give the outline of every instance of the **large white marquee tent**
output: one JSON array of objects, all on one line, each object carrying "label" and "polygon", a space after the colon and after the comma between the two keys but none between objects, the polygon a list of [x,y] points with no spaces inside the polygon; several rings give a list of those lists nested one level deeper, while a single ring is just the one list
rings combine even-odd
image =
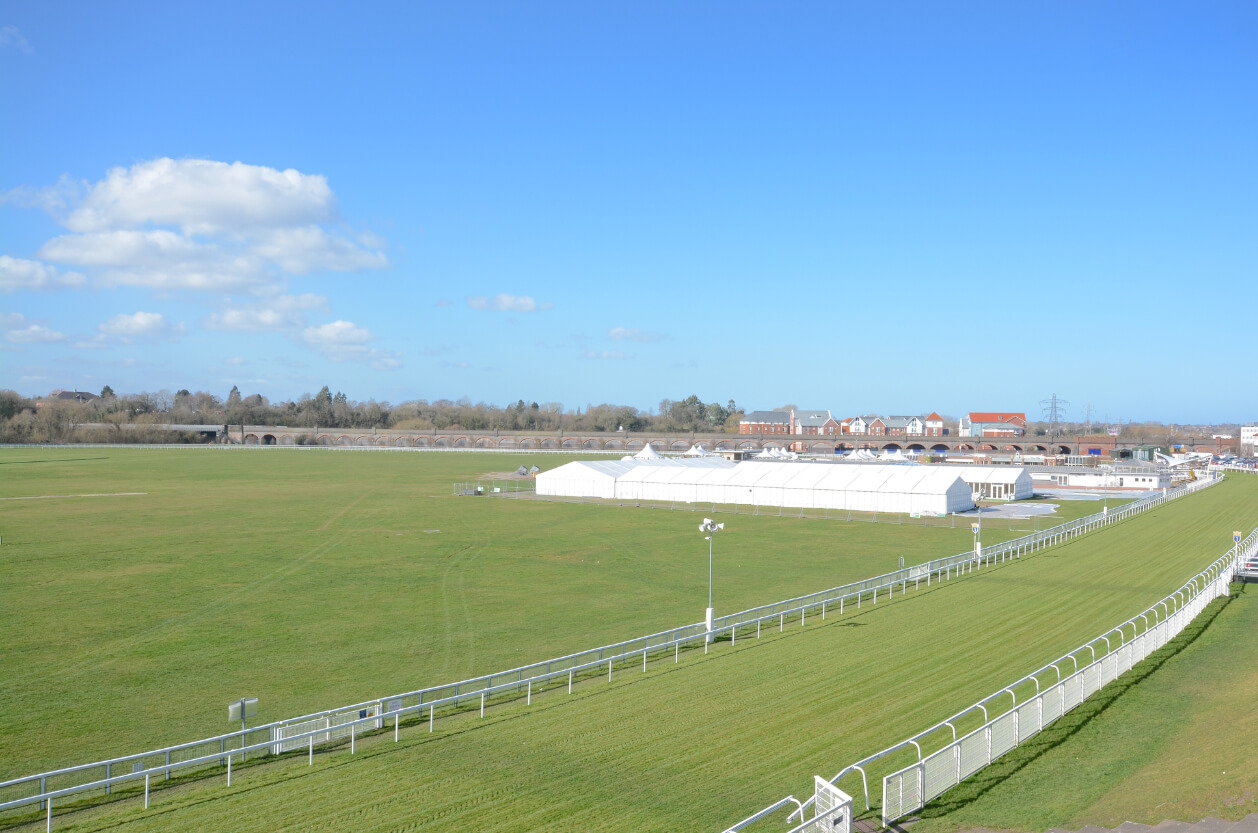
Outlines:
[{"label": "large white marquee tent", "polygon": [[602,461],[570,463],[537,476],[536,488],[538,495],[593,497],[609,499],[716,503],[798,508],[936,514],[967,511],[973,508],[972,491],[955,469],[933,466],[875,465],[848,466],[819,463],[759,462],[731,463],[720,458]]}]

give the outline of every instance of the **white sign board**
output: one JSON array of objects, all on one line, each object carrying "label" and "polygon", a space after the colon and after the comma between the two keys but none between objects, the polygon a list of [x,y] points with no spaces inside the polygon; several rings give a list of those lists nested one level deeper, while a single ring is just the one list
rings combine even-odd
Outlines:
[{"label": "white sign board", "polygon": [[229,704],[229,721],[235,721],[250,717],[256,716],[258,698],[242,698]]}]

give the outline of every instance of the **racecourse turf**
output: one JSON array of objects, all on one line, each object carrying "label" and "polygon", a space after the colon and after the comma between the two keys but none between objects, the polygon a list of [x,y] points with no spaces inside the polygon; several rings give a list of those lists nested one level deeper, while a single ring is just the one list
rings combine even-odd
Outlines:
[{"label": "racecourse turf", "polygon": [[[450,482],[535,461],[512,456],[350,452],[71,449],[0,453],[0,496],[141,492],[130,496],[11,501],[1,504],[5,643],[0,675],[4,777],[218,732],[227,700],[246,694],[261,697],[264,720],[488,671],[696,620],[706,598],[706,553],[688,513],[450,496]],[[391,734],[348,750],[246,769],[227,787],[217,779],[163,791],[148,813],[126,802],[57,819],[57,829],[460,829],[718,829],[789,791],[804,795],[812,773],[826,773],[946,715],[1154,602],[1223,551],[1229,530],[1253,524],[1257,483],[1232,481],[1124,523],[988,572],[763,639],[684,655],[677,666],[668,663],[536,697],[533,703],[438,721],[436,733],[405,725],[395,746]],[[717,610],[731,610],[807,592],[912,562],[967,549],[970,530],[739,516],[717,543]]]}]

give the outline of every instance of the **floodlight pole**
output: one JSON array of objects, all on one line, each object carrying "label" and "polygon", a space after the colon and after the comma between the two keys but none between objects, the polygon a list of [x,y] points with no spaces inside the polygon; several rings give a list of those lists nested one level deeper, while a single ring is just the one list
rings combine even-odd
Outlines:
[{"label": "floodlight pole", "polygon": [[713,541],[716,531],[723,529],[724,524],[718,524],[711,519],[705,518],[699,528],[701,532],[707,533],[706,537],[709,542],[709,584],[708,605],[705,612],[705,641],[710,644],[713,640],[714,612],[713,601]]}]

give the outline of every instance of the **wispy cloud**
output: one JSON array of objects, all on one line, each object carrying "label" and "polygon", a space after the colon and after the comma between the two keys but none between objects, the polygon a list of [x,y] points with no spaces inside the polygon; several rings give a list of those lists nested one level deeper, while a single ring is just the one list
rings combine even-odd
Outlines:
[{"label": "wispy cloud", "polygon": [[299,295],[281,295],[259,302],[229,305],[224,309],[208,316],[202,320],[202,325],[211,330],[233,332],[280,332],[298,329],[306,325],[306,312],[327,308],[327,298],[321,295],[306,293]]},{"label": "wispy cloud", "polygon": [[129,343],[136,338],[170,338],[184,333],[186,329],[183,323],[172,324],[160,313],[138,311],[132,314],[119,314],[97,326],[101,334],[116,337],[124,343]]},{"label": "wispy cloud", "polygon": [[668,337],[666,335],[644,331],[635,328],[615,327],[608,331],[608,339],[615,341],[629,341],[642,343],[662,341]]},{"label": "wispy cloud", "polygon": [[549,302],[538,303],[532,296],[517,296],[505,293],[500,293],[491,297],[487,296],[469,296],[466,300],[469,307],[476,310],[482,310],[516,312],[530,312],[547,310],[552,308],[553,304]]},{"label": "wispy cloud", "polygon": [[308,327],[302,331],[301,338],[307,345],[323,354],[329,360],[339,362],[360,362],[378,370],[393,370],[401,367],[400,356],[395,351],[379,350],[368,345],[377,338],[369,331],[349,321],[339,320],[322,325]]},{"label": "wispy cloud", "polygon": [[8,341],[17,344],[55,343],[67,340],[67,335],[39,324],[32,324],[22,328],[9,330],[5,336]]},{"label": "wispy cloud", "polygon": [[630,358],[630,355],[618,350],[600,351],[586,350],[581,353],[581,357],[586,359],[605,360],[622,360]]},{"label": "wispy cloud", "polygon": [[27,40],[16,26],[9,24],[0,26],[0,49],[12,48],[25,54],[32,54],[34,51]]}]

